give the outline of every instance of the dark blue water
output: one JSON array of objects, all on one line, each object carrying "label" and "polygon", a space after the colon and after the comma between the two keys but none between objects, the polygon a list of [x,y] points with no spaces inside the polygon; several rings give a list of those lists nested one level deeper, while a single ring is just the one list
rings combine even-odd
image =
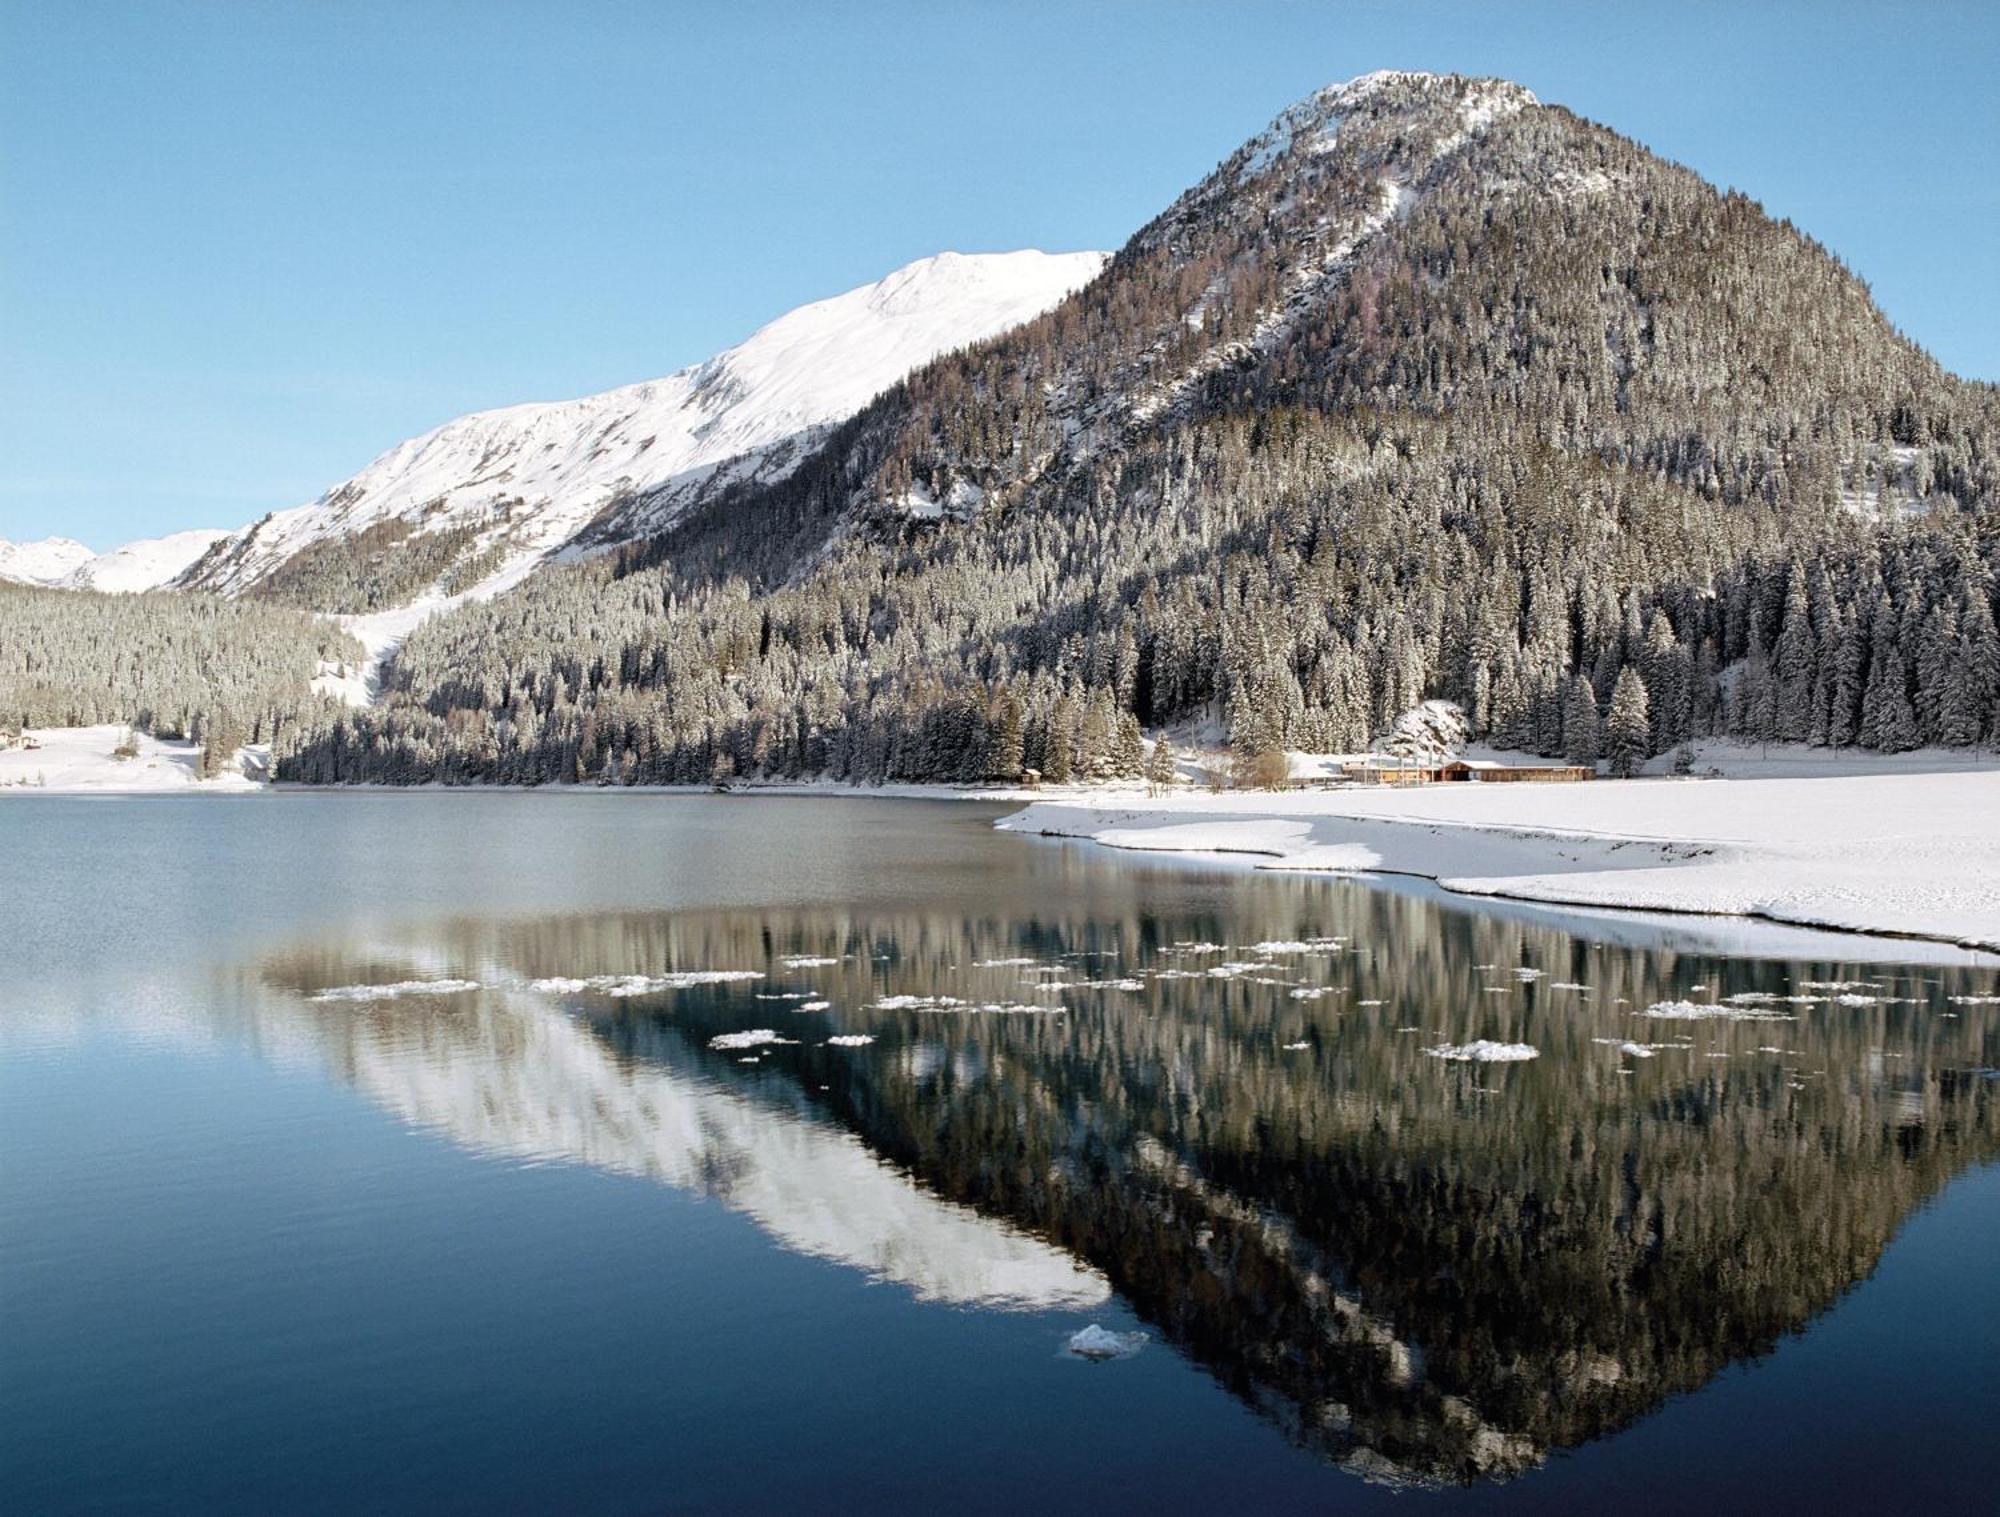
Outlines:
[{"label": "dark blue water", "polygon": [[[1144,860],[992,834],[989,809],[901,802],[571,795],[17,801],[0,814],[0,1510],[26,1512],[1012,1510],[1481,1508],[1545,1511],[1992,1511],[2000,1484],[2000,1183],[1994,1016],[1995,969],[1952,954],[1857,962],[1820,937],[1725,953],[1686,923],[1659,932],[1475,912],[1411,891]],[[1765,995],[1770,1021],[1653,1022],[1635,1014],[1658,1000]],[[1090,1364],[1063,1349],[1089,1323],[1149,1337],[1129,1358]],[[1535,1045],[1534,1061],[1463,1064],[1425,1052],[1483,1037]],[[438,996],[384,988],[447,977],[480,987]],[[686,984],[670,976],[719,969],[762,978]],[[789,1041],[715,1048],[759,1028]]]}]

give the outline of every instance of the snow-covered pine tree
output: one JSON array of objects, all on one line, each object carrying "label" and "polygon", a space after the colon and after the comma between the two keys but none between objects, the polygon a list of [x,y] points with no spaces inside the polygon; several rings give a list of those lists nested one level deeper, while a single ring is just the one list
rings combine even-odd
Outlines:
[{"label": "snow-covered pine tree", "polygon": [[1621,777],[1632,777],[1650,754],[1651,730],[1648,693],[1638,669],[1628,665],[1619,675],[1614,687],[1605,729],[1605,749],[1612,774]]}]

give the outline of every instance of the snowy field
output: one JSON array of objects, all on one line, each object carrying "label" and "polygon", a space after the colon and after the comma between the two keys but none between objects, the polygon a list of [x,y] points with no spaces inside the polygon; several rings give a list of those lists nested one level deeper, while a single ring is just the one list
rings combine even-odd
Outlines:
[{"label": "snowy field", "polygon": [[209,780],[198,779],[199,747],[191,742],[159,740],[143,733],[136,734],[137,756],[126,760],[113,757],[128,729],[118,724],[86,727],[32,730],[25,736],[38,747],[15,746],[0,748],[0,795],[31,793],[120,793],[200,789],[205,792],[244,792],[265,788],[259,780],[245,777],[244,769],[260,774],[268,754],[259,746],[239,751],[237,766]]},{"label": "snowy field", "polygon": [[[1009,830],[1083,837],[1114,847],[1153,851],[1250,854],[1274,868],[1410,874],[1434,879],[1450,891],[1569,906],[1739,915],[1793,925],[1924,937],[2000,950],[2000,769],[1947,755],[1929,769],[1922,758],[1856,760],[1763,777],[1702,780],[1660,778],[1567,785],[1450,785],[1247,793],[1187,792],[1114,800],[1073,794],[1037,801],[999,825]],[[1779,757],[1755,759],[1779,769]]]}]

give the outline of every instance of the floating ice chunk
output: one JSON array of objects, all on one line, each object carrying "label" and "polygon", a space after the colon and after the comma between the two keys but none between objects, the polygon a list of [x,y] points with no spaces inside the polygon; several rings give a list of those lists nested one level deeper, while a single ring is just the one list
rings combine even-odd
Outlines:
[{"label": "floating ice chunk", "polygon": [[972,967],[980,968],[1030,967],[1039,964],[1036,959],[1029,957],[1011,957],[1009,958],[993,958],[975,961]]},{"label": "floating ice chunk", "polygon": [[2000,1004],[2000,995],[1972,994],[1965,995],[1954,995],[1947,998],[1952,1004],[1963,1005],[1993,1005]]},{"label": "floating ice chunk", "polygon": [[1484,1062],[1509,1062],[1530,1060],[1539,1057],[1539,1050],[1530,1045],[1481,1039],[1461,1045],[1442,1045],[1424,1051],[1430,1056],[1451,1061]]},{"label": "floating ice chunk", "polygon": [[784,993],[755,993],[753,998],[758,1000],[775,1001],[804,1001],[808,999],[808,993],[802,992],[786,992]]},{"label": "floating ice chunk", "polygon": [[662,975],[598,975],[585,978],[549,977],[530,981],[528,988],[541,993],[570,994],[591,991],[615,997],[628,997],[654,993],[658,991],[762,979],[762,971],[740,970],[698,970],[670,972]]},{"label": "floating ice chunk", "polygon": [[839,963],[839,959],[832,957],[808,955],[792,955],[783,957],[779,961],[782,966],[791,970],[832,966]]},{"label": "floating ice chunk", "polygon": [[1142,1331],[1123,1333],[1112,1332],[1095,1323],[1073,1334],[1067,1341],[1066,1350],[1070,1356],[1093,1362],[1103,1362],[1128,1358],[1140,1351],[1149,1339],[1149,1335]]},{"label": "floating ice chunk", "polygon": [[1550,982],[1549,988],[1554,990],[1580,992],[1588,992],[1591,988],[1588,984],[1577,982]]},{"label": "floating ice chunk", "polygon": [[1359,1006],[1364,1007],[1376,1007],[1385,1004],[1381,999],[1364,999],[1355,1003]]},{"label": "floating ice chunk", "polygon": [[897,994],[884,997],[876,1002],[873,1009],[885,1011],[908,1010],[947,1010],[965,1007],[968,1003],[962,999],[948,996],[928,996],[909,994]]},{"label": "floating ice chunk", "polygon": [[1650,1058],[1655,1056],[1655,1049],[1650,1046],[1630,1041],[1604,1037],[1593,1037],[1592,1042],[1596,1044],[1614,1046],[1622,1053],[1636,1058]]},{"label": "floating ice chunk", "polygon": [[1145,989],[1144,980],[1134,977],[1119,977],[1121,978],[1073,982],[1064,988],[1089,989],[1108,989],[1129,992],[1141,991]]},{"label": "floating ice chunk", "polygon": [[826,1000],[807,1000],[802,1002],[794,1009],[798,1012],[803,1013],[819,1012],[831,1009],[832,1002]]},{"label": "floating ice chunk", "polygon": [[1314,938],[1301,940],[1269,940],[1250,945],[1249,951],[1268,956],[1330,953],[1339,950],[1344,944],[1339,938]]},{"label": "floating ice chunk", "polygon": [[1514,970],[1513,974],[1515,979],[1524,983],[1529,983],[1544,977],[1545,971],[1534,968],[1521,967]]},{"label": "floating ice chunk", "polygon": [[1856,1007],[1876,1005],[1880,1003],[1879,998],[1875,996],[1856,993],[1843,993],[1834,997],[1835,1004],[1850,1007]]},{"label": "floating ice chunk", "polygon": [[1291,998],[1303,1000],[1317,1000],[1328,994],[1328,987],[1296,987],[1289,992]]},{"label": "floating ice chunk", "polygon": [[1741,1006],[1718,1003],[1696,1003],[1683,1000],[1656,1003],[1634,1014],[1654,1020],[1687,1021],[1715,1020],[1728,1021],[1786,1021],[1797,1020],[1793,1015],[1758,1006]]},{"label": "floating ice chunk", "polygon": [[1281,1045],[1282,1049],[1286,1051],[1301,1051],[1309,1049],[1311,1045],[1309,1041],[1297,1041]]},{"label": "floating ice chunk", "polygon": [[1860,990],[1870,988],[1874,981],[1799,981],[1799,989],[1835,992]]},{"label": "floating ice chunk", "polygon": [[710,1039],[709,1048],[717,1050],[732,1050],[795,1042],[796,1040],[785,1039],[772,1029],[760,1028],[716,1035]]},{"label": "floating ice chunk", "polygon": [[1269,965],[1253,961],[1229,961],[1210,968],[1207,972],[1210,977],[1223,978],[1232,978],[1266,969]]},{"label": "floating ice chunk", "polygon": [[1779,999],[1774,993],[1754,990],[1734,993],[1722,999],[1725,1004],[1736,1006],[1750,1006],[1775,1004]]},{"label": "floating ice chunk", "polygon": [[1182,940],[1175,943],[1161,951],[1168,953],[1183,954],[1202,954],[1227,952],[1226,945],[1202,941],[1194,941]]},{"label": "floating ice chunk", "polygon": [[875,1040],[874,1035],[860,1034],[840,1034],[825,1039],[827,1046],[848,1047],[858,1047],[872,1044]]},{"label": "floating ice chunk", "polygon": [[350,985],[327,988],[313,994],[310,999],[317,1002],[352,1001],[360,1002],[411,996],[450,995],[483,989],[480,982],[456,979],[440,979],[427,981],[410,980],[374,985]]}]

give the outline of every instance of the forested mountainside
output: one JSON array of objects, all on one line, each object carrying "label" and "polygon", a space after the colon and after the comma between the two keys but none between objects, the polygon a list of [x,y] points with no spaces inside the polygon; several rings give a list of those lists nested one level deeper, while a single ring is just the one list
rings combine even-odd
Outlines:
[{"label": "forested mountainside", "polygon": [[189,594],[117,594],[44,588],[0,582],[0,730],[123,722],[164,737],[190,737],[231,750],[244,742],[270,742],[323,706],[312,685],[323,664],[360,663],[362,647],[326,621],[281,607]]},{"label": "forested mountainside", "polygon": [[1859,280],[1809,237],[1609,131],[1497,81],[1377,74],[1299,104],[1134,237],[1095,282],[1022,329],[927,365],[841,427],[782,483],[736,490],[637,550],[540,573],[511,595],[421,627],[398,659],[385,703],[303,734],[280,773],[311,780],[695,781],[722,772],[936,780],[1132,772],[1140,727],[1219,714],[1240,751],[1352,749],[1420,696],[1462,700],[1478,735],[1509,746],[1589,758],[1620,680],[1656,751],[1718,730],[1884,750],[1993,740],[2000,683],[1993,594],[2000,561],[2000,395],[1950,375],[1891,327]]}]

